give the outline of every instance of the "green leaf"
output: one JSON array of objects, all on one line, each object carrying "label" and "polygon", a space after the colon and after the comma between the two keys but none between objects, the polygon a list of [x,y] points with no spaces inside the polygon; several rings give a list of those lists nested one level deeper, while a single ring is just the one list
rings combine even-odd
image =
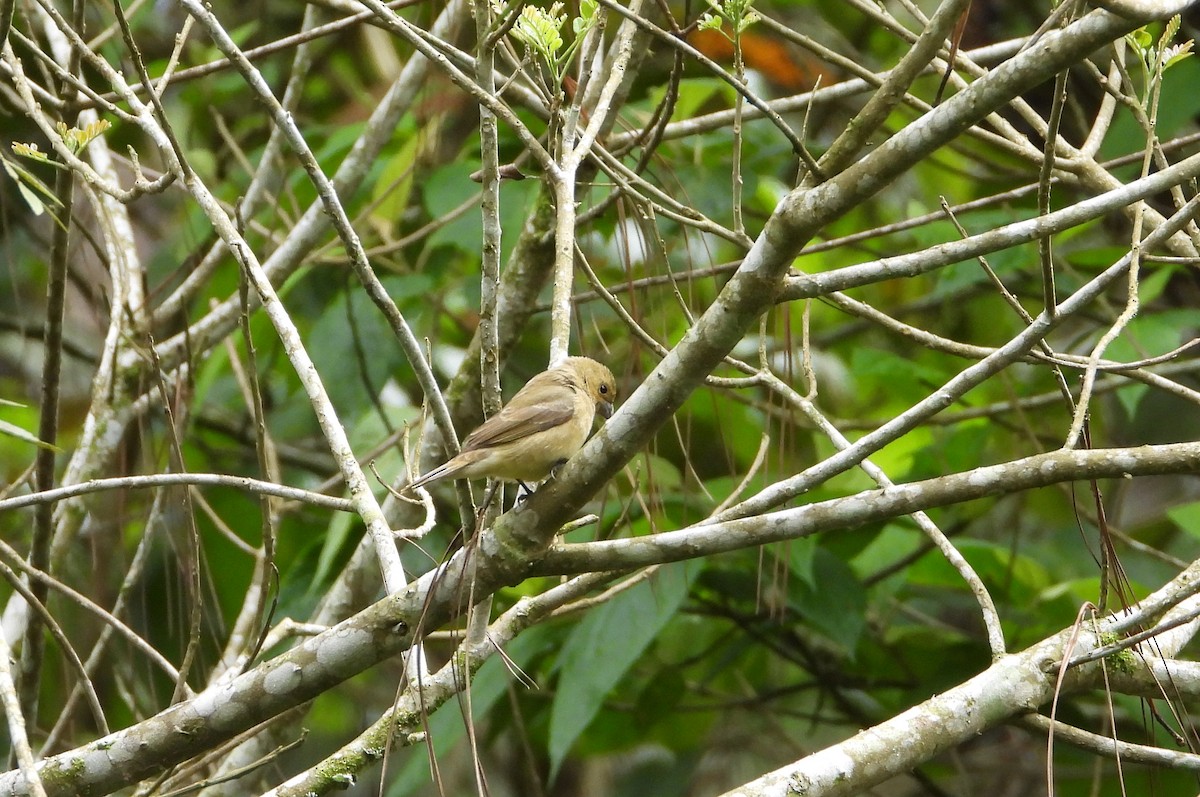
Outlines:
[{"label": "green leaf", "polygon": [[865,627],[867,602],[865,590],[852,570],[845,562],[823,549],[817,549],[813,564],[814,581],[810,584],[799,581],[793,593],[794,608],[801,614],[809,625],[818,630],[852,654]]},{"label": "green leaf", "polygon": [[45,206],[41,199],[22,182],[17,183],[18,190],[22,197],[35,215],[40,216],[45,212]]},{"label": "green leaf", "polygon": [[589,613],[571,633],[563,647],[558,664],[560,673],[550,719],[549,752],[553,780],[571,748],[595,717],[608,696],[680,607],[699,569],[683,563],[663,566],[652,579],[626,591]]},{"label": "green leaf", "polygon": [[[1054,582],[1054,578],[1043,563],[1033,556],[1014,554],[1008,542],[996,543],[991,541],[962,539],[955,541],[955,545],[998,600],[1006,599],[1018,606],[1030,606],[1036,601],[1041,592]],[[967,588],[958,572],[940,555],[932,554],[922,558],[909,569],[909,584],[966,590]]]},{"label": "green leaf", "polygon": [[0,421],[0,433],[23,441],[31,444],[43,449],[61,453],[61,449],[53,445],[40,440],[37,436],[13,424],[4,421]]},{"label": "green leaf", "polygon": [[[355,334],[348,321],[347,293],[343,292],[330,300],[312,327],[310,353],[324,380],[331,398],[341,411],[355,413],[365,407],[371,406],[368,385],[378,393],[396,368],[397,350],[391,342],[394,337],[387,322],[363,291],[348,293],[350,304],[349,313],[353,315],[358,337],[356,349]],[[429,275],[415,274],[387,278],[384,283],[393,298],[400,298],[408,290],[429,290],[431,283]]]},{"label": "green leaf", "polygon": [[1144,304],[1148,304],[1159,298],[1173,276],[1177,273],[1177,269],[1169,264],[1157,266],[1144,275],[1139,284],[1138,289],[1139,300]]},{"label": "green leaf", "polygon": [[799,577],[808,587],[815,587],[817,583],[815,569],[815,565],[817,554],[819,548],[816,537],[811,536],[792,540],[786,543],[789,555],[789,567],[792,573]]},{"label": "green leaf", "polygon": [[409,204],[417,153],[422,137],[414,135],[409,137],[397,152],[387,160],[375,184],[372,197],[377,202],[372,216],[391,229]]},{"label": "green leaf", "polygon": [[1137,49],[1143,51],[1153,45],[1153,39],[1150,33],[1143,27],[1129,33],[1126,38]]},{"label": "green leaf", "polygon": [[1121,406],[1125,410],[1127,417],[1133,418],[1136,414],[1141,402],[1149,392],[1150,389],[1148,385],[1140,383],[1133,383],[1118,388],[1115,392],[1117,398]]},{"label": "green leaf", "polygon": [[1151,315],[1145,315],[1133,319],[1122,333],[1119,338],[1112,343],[1104,355],[1106,358],[1121,362],[1130,362],[1166,353],[1180,345],[1184,338],[1184,332],[1194,320],[1194,309],[1164,311]]},{"label": "green leaf", "polygon": [[1200,61],[1187,57],[1187,53],[1175,52],[1167,59],[1171,66],[1170,71],[1165,71],[1162,80],[1162,101],[1158,110],[1158,125],[1156,131],[1161,140],[1167,140],[1183,131],[1192,121],[1200,108],[1200,92],[1193,90],[1200,78]]},{"label": "green leaf", "polygon": [[906,401],[926,394],[930,386],[939,385],[945,380],[943,372],[927,363],[914,360],[909,353],[901,354],[881,348],[862,347],[853,352],[850,369],[860,383],[885,393],[894,400]]},{"label": "green leaf", "polygon": [[921,547],[924,537],[914,529],[911,520],[904,519],[889,523],[849,561],[858,577],[870,576],[883,569],[894,566],[897,562],[911,555]]},{"label": "green leaf", "polygon": [[[701,107],[718,97],[729,101],[732,97],[732,90],[725,83],[714,78],[697,78],[681,80],[678,91],[678,96],[673,115],[673,120],[688,119],[696,115]],[[660,99],[665,90],[659,90],[653,93],[656,100]],[[727,175],[723,179],[728,180]]]},{"label": "green leaf", "polygon": [[[480,194],[480,187],[469,179],[469,175],[480,167],[477,160],[453,163],[438,169],[423,182],[424,203],[430,217],[435,219],[447,217],[469,199],[478,198]],[[477,257],[481,246],[482,235],[479,212],[475,210],[466,212],[433,233],[428,240],[428,246],[448,245]]]},{"label": "green leaf", "polygon": [[1200,538],[1200,501],[1187,504],[1179,505],[1167,510],[1167,516],[1171,521],[1190,536],[1194,538]]},{"label": "green leaf", "polygon": [[35,175],[24,167],[0,154],[0,163],[16,184],[20,193],[35,215],[41,215],[46,210],[46,203],[43,198],[48,201],[55,207],[60,207],[61,203],[53,190]]}]

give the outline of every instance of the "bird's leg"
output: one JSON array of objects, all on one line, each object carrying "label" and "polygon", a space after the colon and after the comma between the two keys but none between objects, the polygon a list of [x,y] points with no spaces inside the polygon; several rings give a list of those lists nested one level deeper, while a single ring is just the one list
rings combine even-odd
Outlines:
[{"label": "bird's leg", "polygon": [[533,494],[533,490],[526,485],[523,481],[518,480],[519,489],[517,497],[517,502],[525,502]]},{"label": "bird's leg", "polygon": [[491,480],[490,484],[485,494],[483,502],[478,511],[477,525],[481,525],[483,517],[495,496],[501,484],[500,480]]}]

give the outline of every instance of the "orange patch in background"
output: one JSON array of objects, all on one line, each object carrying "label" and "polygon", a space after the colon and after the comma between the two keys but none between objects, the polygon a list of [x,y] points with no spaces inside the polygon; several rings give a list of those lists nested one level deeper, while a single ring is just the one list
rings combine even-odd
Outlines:
[{"label": "orange patch in background", "polygon": [[[774,87],[790,93],[812,89],[819,77],[823,86],[834,82],[834,75],[819,61],[814,58],[805,58],[804,53],[784,42],[752,31],[746,31],[741,37],[743,55],[747,68],[757,71]],[[708,57],[723,64],[732,64],[734,54],[733,43],[723,32],[707,30],[693,30],[687,37],[689,43]]]}]

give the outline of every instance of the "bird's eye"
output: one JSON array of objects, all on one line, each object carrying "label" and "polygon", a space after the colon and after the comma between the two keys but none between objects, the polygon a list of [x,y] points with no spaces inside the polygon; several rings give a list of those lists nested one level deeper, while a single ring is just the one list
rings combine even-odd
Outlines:
[{"label": "bird's eye", "polygon": [[607,384],[600,384],[599,390],[601,394],[606,394],[609,392],[609,388]]}]

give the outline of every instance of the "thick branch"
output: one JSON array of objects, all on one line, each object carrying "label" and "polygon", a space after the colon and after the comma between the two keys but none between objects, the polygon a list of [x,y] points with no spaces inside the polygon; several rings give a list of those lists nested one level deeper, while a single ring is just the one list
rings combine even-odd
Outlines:
[{"label": "thick branch", "polygon": [[[727,793],[727,797],[788,797],[799,794],[808,797],[829,797],[861,793],[1015,716],[1031,711],[1048,702],[1055,695],[1057,666],[1071,642],[1072,629],[1067,629],[1016,655],[1007,656],[973,678],[851,738],[774,771]],[[1069,680],[1068,689],[1075,691],[1098,684],[1102,673],[1099,665],[1091,665],[1091,670]],[[1101,635],[1095,631],[1082,632],[1075,649],[1093,647]]]}]

